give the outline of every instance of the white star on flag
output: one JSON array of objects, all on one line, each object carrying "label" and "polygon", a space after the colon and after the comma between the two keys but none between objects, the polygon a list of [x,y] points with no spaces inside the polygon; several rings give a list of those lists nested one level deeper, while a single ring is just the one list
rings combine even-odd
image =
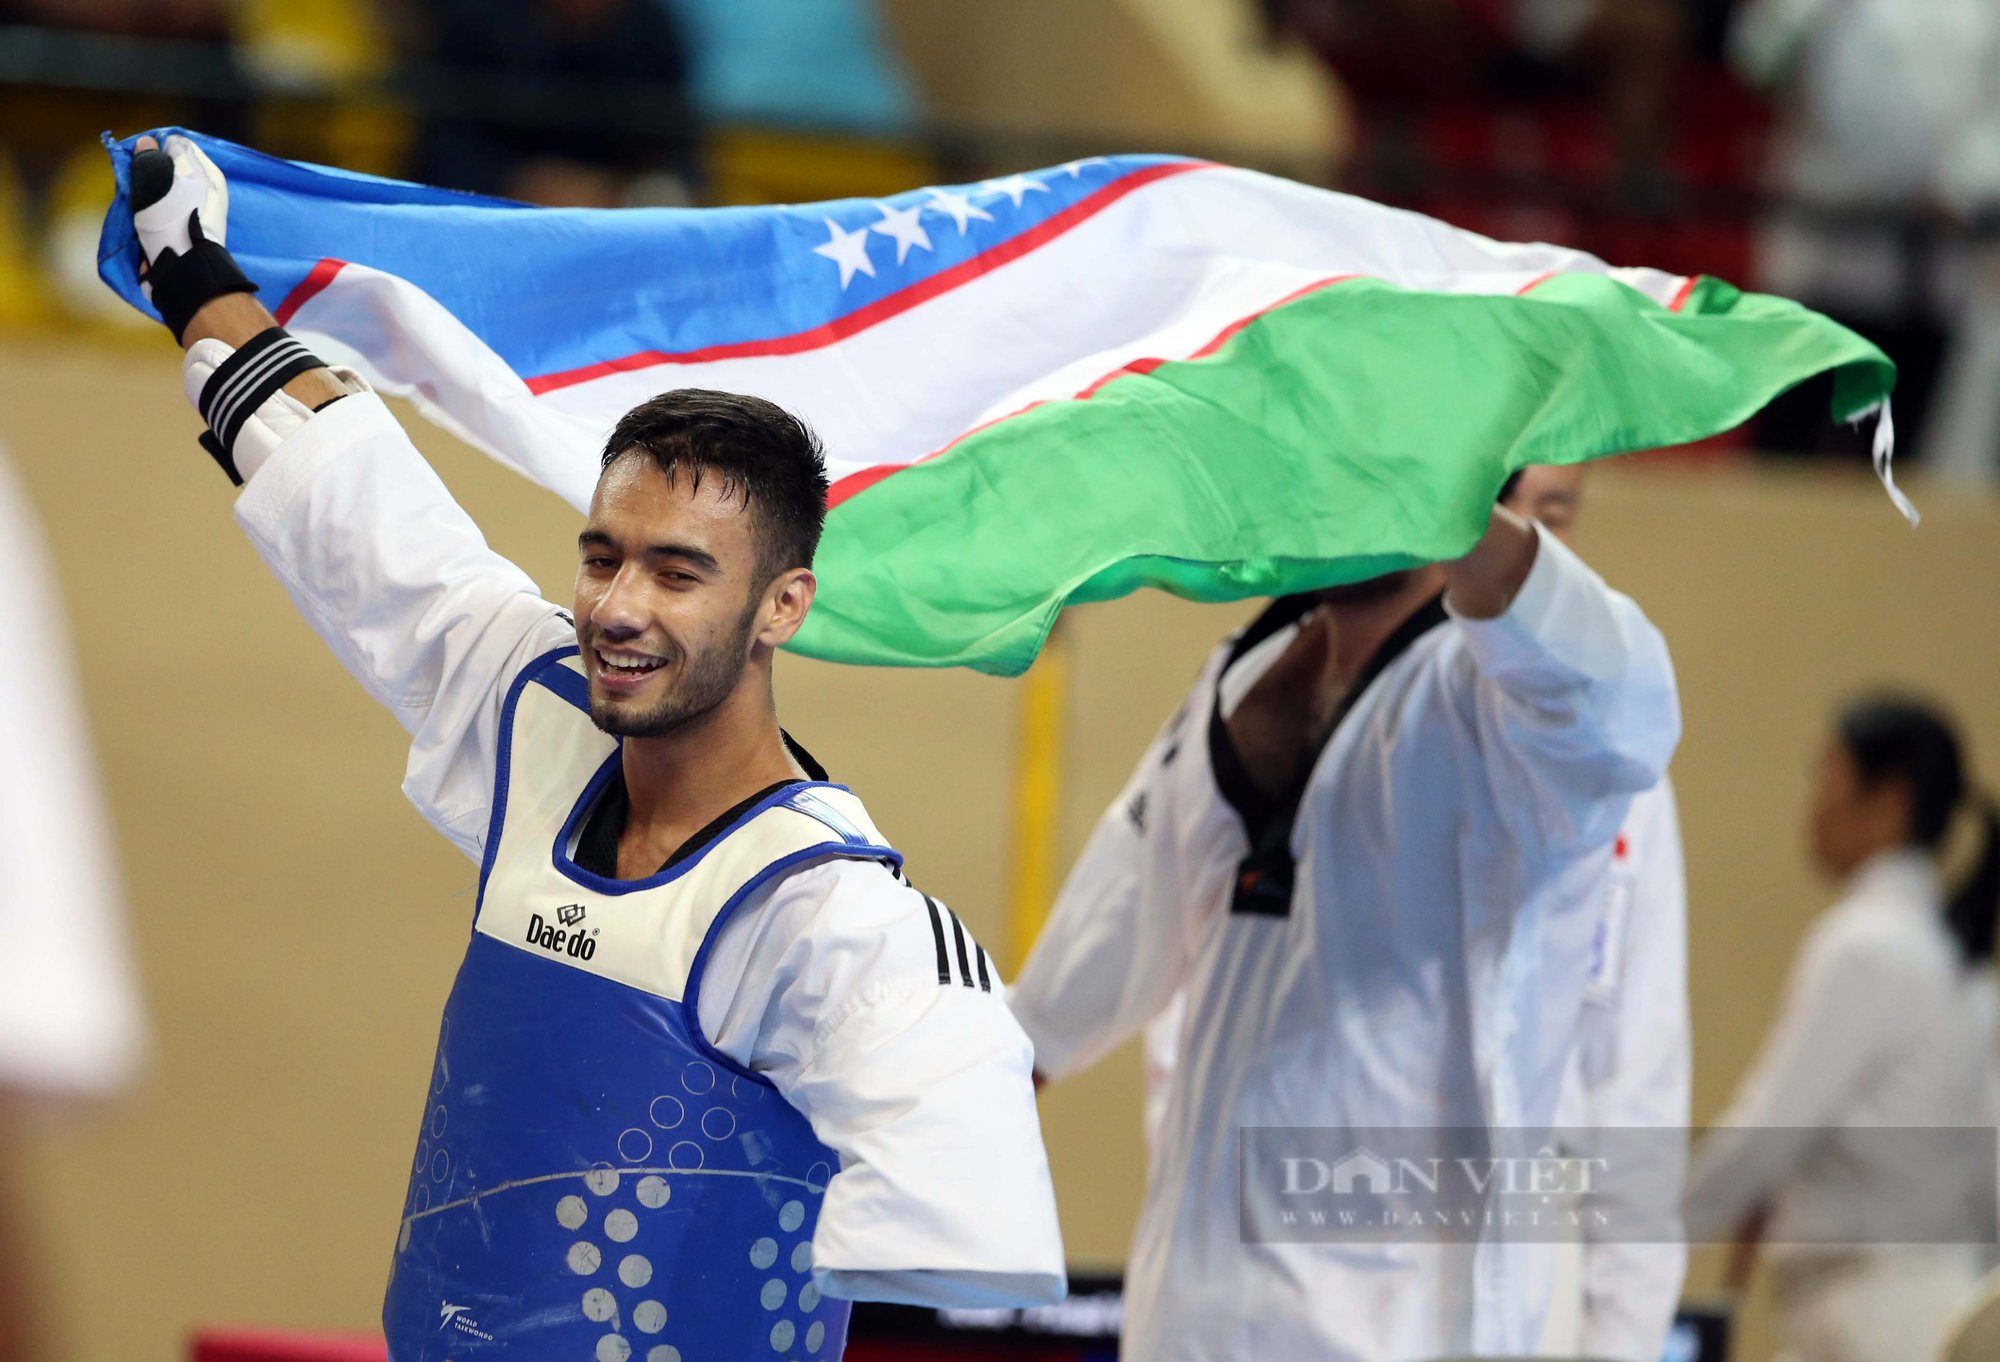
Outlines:
[{"label": "white star on flag", "polygon": [[983,221],[994,221],[991,214],[973,204],[968,196],[934,188],[930,192],[931,202],[925,206],[950,216],[956,224],[960,235],[964,235],[968,229],[969,219],[976,218]]},{"label": "white star on flag", "polygon": [[845,291],[857,271],[874,278],[876,271],[866,249],[870,228],[848,232],[830,218],[823,219],[830,232],[829,241],[813,248],[814,253],[824,256],[838,264],[841,275],[841,288]]},{"label": "white star on flag", "polygon": [[1048,192],[1044,184],[1025,175],[1017,174],[1003,179],[987,180],[979,187],[980,191],[1008,195],[1015,207],[1020,207],[1026,194],[1033,191]]},{"label": "white star on flag", "polygon": [[928,251],[933,249],[932,242],[919,220],[923,205],[918,205],[899,210],[879,202],[878,206],[884,219],[871,227],[873,231],[890,237],[897,242],[897,264],[902,265],[912,246]]},{"label": "white star on flag", "polygon": [[1082,171],[1093,166],[1107,166],[1111,163],[1105,157],[1086,157],[1065,163],[1058,168],[1067,172],[1072,179],[1080,178]]}]

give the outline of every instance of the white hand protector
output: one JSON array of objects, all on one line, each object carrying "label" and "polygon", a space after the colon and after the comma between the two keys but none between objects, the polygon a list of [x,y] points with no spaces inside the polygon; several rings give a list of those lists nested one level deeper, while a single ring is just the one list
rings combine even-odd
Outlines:
[{"label": "white hand protector", "polygon": [[142,290],[179,341],[196,311],[209,300],[227,293],[256,291],[225,248],[229,191],[222,173],[189,138],[176,134],[168,136],[164,147],[135,151],[130,166],[130,198],[141,257]]},{"label": "white hand protector", "polygon": [[[226,246],[228,186],[221,172],[195,143],[178,133],[168,136],[162,148],[172,175],[163,192],[159,187],[160,165],[146,152],[134,157],[132,180],[133,219],[143,258],[150,266],[166,248],[185,256],[194,246],[190,223],[198,220],[203,238],[220,246]],[[151,298],[150,285],[142,285],[147,297]]]},{"label": "white hand protector", "polygon": [[[295,374],[321,365],[299,343],[279,328],[271,328],[237,350],[212,337],[199,340],[188,349],[183,362],[184,392],[211,428],[201,443],[239,486],[254,475],[285,440],[311,418],[315,410],[283,391],[282,384]],[[365,382],[350,368],[329,369],[350,394],[369,391]]]}]

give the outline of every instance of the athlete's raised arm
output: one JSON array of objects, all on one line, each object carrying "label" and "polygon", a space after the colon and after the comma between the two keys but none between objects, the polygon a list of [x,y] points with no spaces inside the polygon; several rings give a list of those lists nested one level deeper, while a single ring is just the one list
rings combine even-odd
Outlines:
[{"label": "athlete's raised arm", "polygon": [[391,710],[414,738],[404,789],[425,817],[476,860],[486,832],[499,710],[507,685],[535,655],[574,641],[573,626],[523,572],[491,550],[378,397],[351,371],[329,368],[278,325],[226,249],[227,186],[193,142],[173,136],[163,149],[142,138],[133,160],[134,221],[150,297],[183,348],[185,389],[209,428],[201,441],[241,490],[235,517],[311,626],[374,697]]}]

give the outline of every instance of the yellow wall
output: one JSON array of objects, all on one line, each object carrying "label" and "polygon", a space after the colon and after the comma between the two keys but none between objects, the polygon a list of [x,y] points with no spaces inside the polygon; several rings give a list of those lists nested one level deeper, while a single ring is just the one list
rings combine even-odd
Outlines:
[{"label": "yellow wall", "polygon": [[[440,1005],[466,929],[476,869],[427,829],[397,794],[404,740],[319,647],[228,521],[228,488],[198,449],[169,349],[0,341],[0,430],[47,521],[119,835],[158,1049],[145,1085],[115,1110],[49,1128],[32,1141],[33,1208],[46,1234],[65,1356],[84,1362],[165,1362],[195,1320],[368,1328],[376,1312]],[[1749,1057],[1799,933],[1825,896],[1803,867],[1799,814],[1806,765],[1835,698],[1878,677],[1917,677],[1960,707],[1986,770],[2000,775],[2000,665],[1992,597],[2000,572],[2000,508],[1916,492],[1930,518],[1911,536],[1868,478],[1773,472],[1688,473],[1634,466],[1599,475],[1582,537],[1584,553],[1649,607],[1676,647],[1690,731],[1678,767],[1692,878],[1698,1118],[1713,1115]],[[788,660],[782,668],[782,711],[799,737],[863,794],[924,885],[953,903],[986,941],[1002,942],[1013,687],[975,675],[858,671]],[[1072,851],[1215,638],[1246,612],[1148,597],[1075,612],[1067,838]],[[1077,1260],[1118,1260],[1141,1188],[1136,1065],[1129,1052],[1048,1094],[1045,1111],[1067,1234]],[[417,438],[499,546],[560,597],[567,591],[572,515],[553,499],[421,427]],[[16,665],[31,665],[42,640],[15,640]]]}]

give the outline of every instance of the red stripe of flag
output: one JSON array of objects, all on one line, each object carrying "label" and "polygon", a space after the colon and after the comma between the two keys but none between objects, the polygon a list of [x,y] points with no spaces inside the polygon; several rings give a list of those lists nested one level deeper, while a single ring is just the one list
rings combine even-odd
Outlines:
[{"label": "red stripe of flag", "polygon": [[[966,431],[941,448],[905,464],[879,465],[848,475],[831,486],[827,501],[829,510],[898,471],[937,458],[978,433],[1046,404],[1049,399],[1042,399]],[[1229,323],[1211,339],[1186,357],[1189,361],[1216,354],[1228,341],[1262,316],[1317,291],[1366,276],[1346,274],[1312,282]],[[1115,380],[1125,376],[1150,373],[1170,361],[1162,357],[1139,357],[1109,372],[1077,392],[1071,400],[1089,400]]]},{"label": "red stripe of flag", "polygon": [[326,258],[318,262],[299,285],[295,287],[274,312],[275,320],[281,325],[287,324],[304,303],[326,288],[347,262]]}]

